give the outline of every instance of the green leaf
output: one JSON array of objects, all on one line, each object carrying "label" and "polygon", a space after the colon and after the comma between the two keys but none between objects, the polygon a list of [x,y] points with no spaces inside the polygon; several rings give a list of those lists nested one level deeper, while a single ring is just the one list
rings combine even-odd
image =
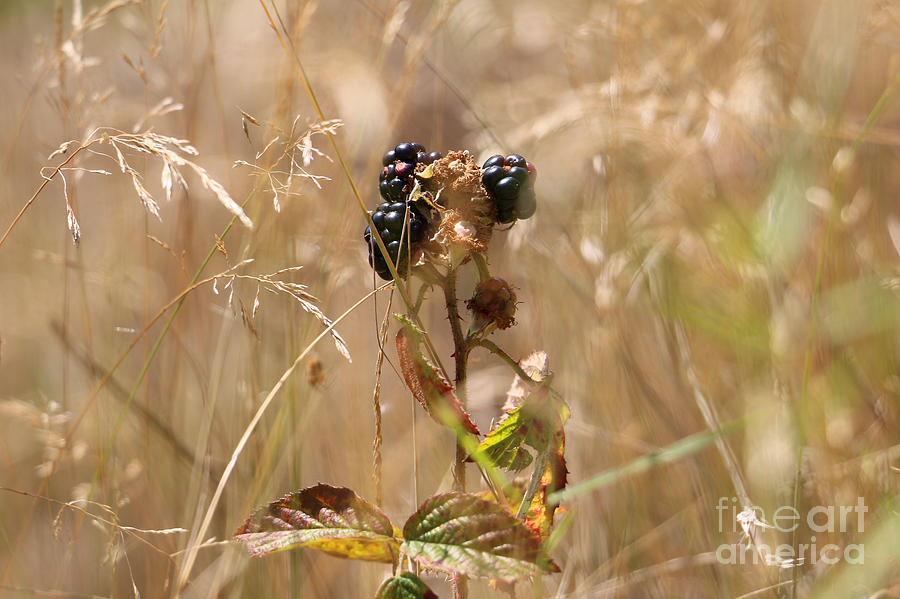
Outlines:
[{"label": "green leaf", "polygon": [[438,597],[426,584],[413,573],[407,572],[395,577],[390,578],[383,583],[376,594],[375,599],[438,599]]},{"label": "green leaf", "polygon": [[505,507],[472,494],[452,492],[428,498],[405,524],[403,532],[404,540],[401,550],[412,558],[426,567],[445,571],[455,575],[492,578],[508,581],[531,577],[538,573],[558,571],[558,567],[543,554],[539,537],[520,522]]},{"label": "green leaf", "polygon": [[420,349],[424,339],[424,333],[407,318],[401,315],[395,315],[402,326],[396,337],[396,342],[401,370],[407,385],[415,397],[431,417],[439,423],[455,430],[460,429],[478,436],[479,431],[455,395],[452,387],[443,374],[425,358]]},{"label": "green leaf", "polygon": [[254,513],[236,532],[235,538],[244,543],[251,556],[259,556],[299,546],[320,550],[337,557],[389,563],[393,563],[400,545],[394,535],[394,528],[387,516],[376,506],[362,499],[350,489],[319,484],[287,495]]},{"label": "green leaf", "polygon": [[527,467],[533,460],[532,456],[524,447],[525,432],[519,422],[518,407],[514,412],[498,424],[487,436],[477,449],[488,455],[497,466],[517,472]]},{"label": "green leaf", "polygon": [[523,446],[527,444],[539,452],[547,452],[551,445],[559,445],[564,425],[570,415],[570,410],[562,400],[549,394],[545,385],[541,385],[518,406],[508,411],[479,446],[479,450],[491,457],[498,466],[514,471],[520,471],[532,462],[532,457]]}]

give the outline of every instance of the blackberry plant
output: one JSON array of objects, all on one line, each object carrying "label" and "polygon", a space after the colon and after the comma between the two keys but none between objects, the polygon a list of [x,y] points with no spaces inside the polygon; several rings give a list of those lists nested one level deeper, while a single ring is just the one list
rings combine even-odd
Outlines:
[{"label": "blackberry plant", "polygon": [[[554,496],[566,486],[564,425],[570,415],[567,405],[552,388],[547,355],[539,351],[518,362],[488,338],[496,330],[514,326],[517,300],[513,285],[489,272],[486,254],[496,225],[531,217],[536,209],[534,166],[519,154],[493,156],[480,168],[467,151],[427,152],[422,143],[403,142],[384,154],[378,186],[383,202],[367,215],[368,225],[363,233],[370,265],[381,278],[390,281],[394,272],[400,280],[392,281],[407,307],[406,314],[395,314],[398,326],[395,340],[399,369],[412,396],[431,417],[456,437],[456,450],[452,459],[453,489],[427,498],[399,530],[379,508],[382,501],[380,405],[376,390],[375,503],[368,502],[350,489],[319,484],[286,495],[252,514],[235,534],[254,557],[301,545],[337,556],[392,564],[393,573],[376,592],[376,599],[429,599],[437,596],[417,574],[418,568],[450,575],[455,599],[467,597],[469,577],[489,578],[508,589],[517,581],[559,571],[546,546],[559,507]],[[515,375],[503,413],[485,436],[466,410],[468,356],[478,348],[489,351],[509,365]],[[434,288],[442,292],[453,345],[454,377],[449,377],[419,313],[428,292]],[[475,288],[467,302],[468,327],[460,311],[457,283],[460,270],[474,264]],[[466,466],[474,462],[487,486],[481,493],[467,493]],[[528,478],[510,480],[504,472],[518,473],[531,468]],[[421,280],[415,302],[409,289]]]}]

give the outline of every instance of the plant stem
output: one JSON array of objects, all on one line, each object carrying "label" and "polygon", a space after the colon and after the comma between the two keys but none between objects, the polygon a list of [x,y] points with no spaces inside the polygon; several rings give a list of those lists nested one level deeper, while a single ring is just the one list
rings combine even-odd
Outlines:
[{"label": "plant stem", "polygon": [[[469,348],[461,328],[461,319],[457,305],[458,301],[456,293],[457,273],[456,269],[451,269],[442,286],[453,340],[455,365],[454,386],[457,397],[465,410],[467,406],[467,399],[465,391],[465,386]],[[453,474],[454,480],[454,490],[461,492],[466,492],[466,476],[465,467],[468,454],[458,440],[456,444]],[[462,575],[454,579],[453,590],[454,599],[466,599],[468,595],[467,579]]]},{"label": "plant stem", "polygon": [[[473,342],[472,347],[482,347],[500,358],[510,367],[523,382],[532,385],[537,385],[542,384],[540,380],[536,380],[524,370],[516,360],[493,342],[487,339],[481,339]],[[547,389],[552,396],[558,399],[563,399],[562,395],[554,388],[548,384]]]},{"label": "plant stem", "polygon": [[[461,321],[457,304],[458,300],[456,294],[456,270],[452,270],[448,274],[443,286],[443,290],[454,347],[455,370],[454,383],[455,392],[464,409],[466,408],[465,382],[467,373],[467,362],[469,350],[462,332]],[[466,491],[465,461],[468,454],[458,442],[456,448],[456,459],[454,469],[454,489],[462,492]]]},{"label": "plant stem", "polygon": [[513,370],[524,382],[533,381],[533,380],[522,368],[517,361],[491,341],[486,339],[482,339],[477,342],[477,345],[486,349],[499,357],[509,365]]}]

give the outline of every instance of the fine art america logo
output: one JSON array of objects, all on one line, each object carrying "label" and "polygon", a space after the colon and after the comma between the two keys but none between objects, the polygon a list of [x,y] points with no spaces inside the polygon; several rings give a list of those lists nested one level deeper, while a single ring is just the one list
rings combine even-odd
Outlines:
[{"label": "fine art america logo", "polygon": [[774,546],[757,540],[767,530],[783,533],[793,533],[804,523],[812,533],[827,534],[854,532],[864,533],[864,515],[868,510],[862,497],[858,497],[855,505],[826,506],[822,505],[810,508],[804,515],[792,506],[780,506],[771,513],[771,523],[766,518],[765,512],[758,506],[739,506],[736,498],[720,497],[716,506],[719,533],[737,532],[739,526],[743,533],[741,541],[733,544],[722,543],[716,550],[717,562],[725,564],[764,564],[782,567],[791,567],[807,563],[835,564],[842,560],[849,564],[864,564],[864,544],[847,544],[842,546],[832,543],[818,544],[815,534],[811,534],[808,543],[800,543],[795,547],[785,542]]}]

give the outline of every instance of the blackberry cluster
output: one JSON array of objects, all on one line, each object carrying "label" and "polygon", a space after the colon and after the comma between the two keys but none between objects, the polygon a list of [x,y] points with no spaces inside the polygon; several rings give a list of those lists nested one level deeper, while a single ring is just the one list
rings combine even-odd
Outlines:
[{"label": "blackberry cluster", "polygon": [[522,156],[518,154],[512,154],[508,156],[496,155],[489,158],[482,167],[482,183],[488,193],[495,201],[498,211],[498,221],[503,224],[511,223],[518,219],[526,219],[531,217],[536,209],[536,198],[534,188],[534,181],[536,177],[536,168]]},{"label": "blackberry cluster", "polygon": [[[406,142],[398,145],[384,155],[379,187],[381,196],[385,200],[372,214],[373,223],[380,234],[385,245],[389,256],[396,266],[399,274],[404,275],[408,269],[409,257],[413,252],[416,244],[424,239],[427,223],[423,215],[409,199],[414,183],[414,175],[417,164],[429,164],[443,157],[439,152],[426,152],[424,146],[418,143]],[[367,226],[364,233],[364,238],[369,251],[368,262],[382,279],[390,280],[391,276],[386,260],[372,234],[371,227]]]},{"label": "blackberry cluster", "polygon": [[[401,275],[406,273],[412,246],[423,240],[426,224],[425,219],[412,203],[401,201],[396,202],[383,202],[372,214],[372,220],[380,234],[389,255]],[[364,238],[369,250],[368,262],[382,279],[391,280],[391,275],[387,263],[371,231],[371,227],[367,226],[364,233]]]},{"label": "blackberry cluster", "polygon": [[417,163],[429,164],[442,157],[441,152],[426,152],[424,146],[418,143],[406,142],[398,145],[393,149],[386,152],[383,158],[383,167],[379,180],[379,187],[381,195],[386,201],[401,201],[408,197],[413,185],[413,177]]}]

